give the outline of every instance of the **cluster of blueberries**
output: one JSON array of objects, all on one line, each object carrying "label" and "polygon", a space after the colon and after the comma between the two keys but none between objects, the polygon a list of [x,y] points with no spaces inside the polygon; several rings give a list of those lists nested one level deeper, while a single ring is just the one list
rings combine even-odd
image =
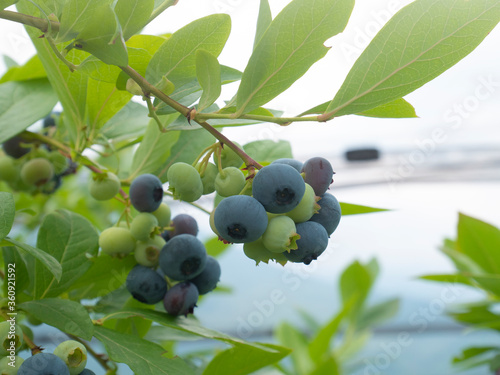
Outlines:
[{"label": "cluster of blueberries", "polygon": [[207,254],[204,244],[197,238],[198,226],[194,218],[186,214],[180,214],[170,220],[171,214],[170,209],[162,200],[164,192],[161,181],[153,174],[142,174],[132,181],[129,192],[130,201],[138,212],[129,225],[123,224],[105,229],[100,235],[99,242],[102,252],[114,256],[125,256],[133,252],[137,264],[129,273],[126,280],[126,288],[136,300],[146,304],[155,304],[162,301],[167,313],[174,316],[191,314],[200,296],[214,290],[219,280],[221,271],[218,261]]},{"label": "cluster of blueberries", "polygon": [[[39,143],[29,139],[26,139],[19,135],[17,135],[2,143],[3,153],[0,157],[0,180],[4,181],[15,191],[38,192],[46,194],[51,194],[59,188],[62,182],[62,177],[72,174],[76,172],[77,165],[69,159],[56,150],[52,150],[48,145]],[[53,113],[43,119],[43,128],[42,132],[48,135],[55,131],[58,113]]]},{"label": "cluster of blueberries", "polygon": [[233,195],[223,198],[213,212],[210,219],[212,230],[223,240],[230,243],[244,243],[244,252],[250,258],[254,259],[257,263],[272,260],[284,264],[288,261],[299,263],[309,264],[325,251],[330,236],[338,226],[341,216],[341,210],[338,200],[331,194],[327,193],[334,173],[331,164],[323,157],[314,157],[303,163],[293,159],[278,159],[258,171],[252,181],[251,195]]},{"label": "cluster of blueberries", "polygon": [[45,374],[70,375],[96,375],[93,371],[85,368],[87,363],[87,351],[85,346],[79,342],[74,340],[67,340],[59,344],[55,349],[53,353],[40,352],[32,356],[25,360],[15,354],[23,347],[23,332],[21,327],[17,324],[13,325],[9,321],[0,322],[0,373],[8,375],[22,375]]}]

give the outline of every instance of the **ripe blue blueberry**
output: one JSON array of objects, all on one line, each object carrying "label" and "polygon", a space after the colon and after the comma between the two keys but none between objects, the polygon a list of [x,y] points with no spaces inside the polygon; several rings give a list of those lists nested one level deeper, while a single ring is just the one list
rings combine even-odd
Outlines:
[{"label": "ripe blue blueberry", "polygon": [[259,201],[264,207],[267,212],[274,213],[285,213],[290,211],[300,203],[305,191],[305,184],[303,178],[296,169],[289,165],[277,163],[271,164],[261,169],[254,178],[252,187],[253,197]]},{"label": "ripe blue blueberry", "polygon": [[320,157],[315,157],[307,160],[304,164],[302,169],[302,173],[304,173],[304,179],[306,183],[310,184],[313,188],[316,195],[319,196],[323,195],[327,190],[330,185],[333,181],[332,178],[334,173],[331,165],[329,161],[324,158]]},{"label": "ripe blue blueberry", "polygon": [[199,231],[198,226],[196,219],[191,216],[187,214],[179,214],[173,218],[170,224],[171,229],[167,230],[162,233],[162,237],[167,241],[172,238],[180,234],[190,234],[196,237]]},{"label": "ripe blue blueberry", "polygon": [[291,166],[297,170],[300,173],[302,169],[303,165],[303,163],[297,160],[288,158],[281,158],[273,161],[271,164],[286,164]]},{"label": "ripe blue blueberry", "polygon": [[266,211],[261,203],[252,197],[244,195],[235,195],[222,200],[216,208],[214,215],[214,224],[220,237],[228,242],[235,243],[243,243],[255,241],[265,232],[268,222]]},{"label": "ripe blue blueberry", "polygon": [[159,263],[161,269],[167,277],[180,281],[191,279],[200,274],[203,270],[207,261],[207,256],[205,247],[202,242],[192,235],[188,234],[181,234],[174,237],[168,241],[160,252]]},{"label": "ripe blue blueberry", "polygon": [[29,142],[17,135],[5,141],[2,145],[4,151],[6,155],[10,156],[16,159],[18,159],[27,154],[30,150],[30,148],[24,145]]},{"label": "ripe blue blueberry", "polygon": [[174,316],[192,314],[196,305],[199,295],[199,293],[196,287],[193,283],[187,281],[179,283],[170,288],[165,295],[163,301],[165,309],[167,313]]},{"label": "ripe blue blueberry", "polygon": [[167,284],[164,278],[157,272],[151,268],[140,265],[136,265],[129,273],[126,280],[126,288],[136,300],[146,304],[155,304],[162,300],[167,290]]},{"label": "ripe blue blueberry", "polygon": [[341,208],[339,203],[337,199],[331,194],[325,193],[318,202],[320,208],[319,212],[313,215],[310,220],[318,223],[322,225],[326,230],[329,236],[335,231],[340,221],[341,217]]},{"label": "ripe blue blueberry", "polygon": [[208,256],[206,264],[203,270],[199,275],[194,278],[189,280],[192,283],[196,286],[200,295],[205,294],[215,289],[220,278],[221,273],[221,269],[219,263],[214,257]]},{"label": "ripe blue blueberry", "polygon": [[70,372],[64,361],[54,354],[50,353],[46,353],[42,352],[34,355],[28,358],[23,362],[18,371],[16,375],[55,375],[53,374],[62,375],[70,375]]},{"label": "ripe blue blueberry", "polygon": [[134,179],[131,184],[129,194],[132,205],[140,212],[152,212],[157,210],[161,204],[164,192],[160,179],[154,175],[150,174],[143,174]]},{"label": "ripe blue blueberry", "polygon": [[79,375],[96,375],[94,371],[93,373],[93,371],[88,369],[84,369]]},{"label": "ripe blue blueberry", "polygon": [[303,263],[307,265],[309,264],[324,252],[328,244],[328,234],[323,226],[315,222],[307,221],[307,222],[296,224],[297,233],[301,236],[297,243],[297,249],[289,252],[282,252],[288,260],[297,263]]}]

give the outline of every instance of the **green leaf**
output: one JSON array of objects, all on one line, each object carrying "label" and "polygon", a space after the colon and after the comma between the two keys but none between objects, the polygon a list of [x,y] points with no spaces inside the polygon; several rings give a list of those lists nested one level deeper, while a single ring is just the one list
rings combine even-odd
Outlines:
[{"label": "green leaf", "polygon": [[334,357],[331,355],[316,367],[309,375],[337,375],[340,373],[338,364]]},{"label": "green leaf", "polygon": [[465,273],[478,274],[483,274],[486,272],[467,255],[460,252],[454,249],[449,247],[444,246],[440,249],[452,260],[458,270]]},{"label": "green leaf", "polygon": [[371,329],[378,325],[379,325],[390,319],[396,315],[399,309],[400,301],[396,298],[384,301],[373,306],[371,306],[363,310],[356,324],[356,328],[361,331],[367,329]]},{"label": "green leaf", "polygon": [[121,26],[123,33],[124,39],[127,40],[135,34],[137,33],[147,24],[154,7],[154,0],[118,0],[115,7],[115,11]]},{"label": "green leaf", "polygon": [[437,275],[429,275],[421,276],[418,278],[425,280],[433,281],[437,282],[454,283],[458,283],[470,286],[475,286],[475,284],[471,282],[471,281],[470,277],[462,275],[463,274],[439,274]]},{"label": "green leaf", "polygon": [[375,37],[357,60],[340,89],[326,110],[329,115],[337,117],[343,115],[359,113],[403,97],[438,76],[473,51],[496,25],[500,20],[500,3],[496,0],[417,0],[405,7],[392,17],[379,33]]},{"label": "green leaf", "polygon": [[88,0],[84,1],[80,0],[68,0],[63,7],[61,21],[57,38],[57,42],[65,42],[74,38],[82,31],[83,31],[92,20],[97,10],[103,2],[102,0]]},{"label": "green leaf", "polygon": [[19,309],[26,311],[38,319],[47,324],[59,329],[64,332],[80,337],[89,341],[92,337],[94,329],[92,322],[86,309],[79,303],[73,301],[55,298],[44,298],[46,299],[26,302],[18,305]]},{"label": "green leaf", "polygon": [[122,66],[128,66],[128,55],[127,50],[123,36],[116,18],[116,15],[110,4],[100,4],[95,10],[93,16],[87,22],[85,26],[78,35],[73,46],[88,52],[95,56],[107,64]]},{"label": "green leaf", "polygon": [[51,255],[42,250],[9,238],[5,238],[5,242],[6,241],[11,244],[16,246],[19,251],[26,253],[33,257],[38,261],[37,264],[45,268],[46,272],[52,274],[56,281],[60,281],[62,274],[62,267],[60,263]]},{"label": "green leaf", "polygon": [[277,362],[289,354],[291,350],[279,346],[268,344],[263,344],[274,351],[266,351],[245,345],[236,344],[231,348],[217,354],[204,370],[203,375],[243,375],[250,374],[264,367]]},{"label": "green leaf", "polygon": [[204,243],[205,247],[207,251],[207,254],[213,257],[217,257],[223,253],[230,248],[230,244],[224,243],[225,242],[219,240],[218,237],[212,237]]},{"label": "green leaf", "polygon": [[7,192],[0,192],[0,240],[3,240],[9,233],[12,227],[14,221],[15,213],[15,203],[14,198],[12,194]]},{"label": "green leaf", "polygon": [[482,288],[498,297],[500,297],[500,275],[493,275],[487,274],[485,275],[470,275],[470,277],[476,281]]},{"label": "green leaf", "polygon": [[380,212],[388,211],[388,209],[377,208],[359,205],[342,202],[339,202],[343,216],[348,215],[352,215],[369,213]]},{"label": "green leaf", "polygon": [[237,106],[239,114],[247,113],[265,104],[292,85],[299,78],[317,61],[326,55],[328,48],[323,45],[326,40],[343,31],[351,14],[354,4],[354,0],[317,0],[313,3],[309,0],[294,0],[278,14],[267,29],[255,49],[244,72],[237,96]]},{"label": "green leaf", "polygon": [[244,150],[250,157],[259,162],[270,163],[275,160],[281,158],[293,158],[290,143],[287,141],[281,140],[277,142],[270,140],[263,140],[259,141],[255,141],[245,144],[243,147]]},{"label": "green leaf", "polygon": [[458,227],[457,250],[469,257],[483,269],[489,273],[500,275],[500,252],[497,250],[500,249],[500,229],[482,221],[460,213],[459,218]]},{"label": "green leaf", "polygon": [[[141,318],[143,317],[132,317],[128,319],[121,319],[117,320],[114,329],[119,332],[140,337],[143,338],[148,332],[152,325],[152,320]],[[154,305],[147,305],[140,302],[131,296],[124,305],[123,308],[135,308],[154,309]]]},{"label": "green leaf", "polygon": [[470,360],[471,359],[475,357],[484,355],[486,353],[493,351],[498,351],[499,349],[498,347],[494,347],[490,346],[491,347],[475,347],[464,349],[460,356],[454,357],[452,361],[454,364],[459,363]]},{"label": "green leaf", "polygon": [[357,319],[373,284],[373,280],[371,275],[367,268],[359,262],[355,261],[345,269],[340,278],[340,287],[341,297],[344,304],[347,304],[352,298],[356,298],[356,301],[352,309],[351,314],[352,320]]},{"label": "green leaf", "polygon": [[349,314],[358,297],[354,295],[348,302],[343,304],[342,310],[337,314],[326,324],[318,331],[308,345],[308,354],[315,363],[319,363],[323,361],[325,356],[329,353],[332,339],[339,331],[340,326],[345,317]]},{"label": "green leaf", "polygon": [[46,79],[40,79],[21,82],[7,82],[0,85],[0,123],[10,125],[0,127],[0,144],[27,128],[35,122],[49,114],[57,102],[57,98],[51,86]]},{"label": "green leaf", "polygon": [[97,256],[98,248],[98,236],[96,231],[87,219],[77,214],[64,210],[59,210],[46,216],[42,222],[38,233],[37,246],[42,250],[54,256],[55,259],[61,263],[62,269],[62,276],[59,282],[44,268],[41,267],[37,264],[35,268],[34,281],[34,289],[33,294],[36,299],[57,296],[65,291],[93,265],[86,255]]},{"label": "green leaf", "polygon": [[197,110],[201,112],[204,109],[212,105],[219,97],[221,93],[221,69],[217,58],[210,53],[204,50],[196,50],[196,76],[203,91]]},{"label": "green leaf", "polygon": [[[2,250],[2,255],[4,266],[4,271],[5,279],[8,279],[9,269],[13,266],[15,270],[15,284],[16,292],[19,293],[23,291],[29,287],[30,279],[29,273],[27,269],[25,261],[21,255],[14,246],[3,246],[1,250]],[[9,283],[5,281],[3,284],[4,296],[8,296],[8,289]]]},{"label": "green leaf", "polygon": [[270,7],[268,0],[260,0],[259,14],[257,22],[256,33],[254,41],[254,50],[265,33],[272,21],[272,15]]},{"label": "green leaf", "polygon": [[0,0],[0,11],[12,5],[17,3],[18,0]]},{"label": "green leaf", "polygon": [[109,83],[101,81],[89,80],[88,84],[87,97],[88,131],[93,137],[101,127],[105,124],[130,101],[133,95],[126,91],[122,91],[117,89],[114,83]]},{"label": "green leaf", "polygon": [[181,358],[177,357],[170,359],[164,357],[165,350],[159,345],[137,337],[117,332],[113,330],[98,326],[96,326],[94,332],[94,336],[103,343],[111,360],[121,363],[126,363],[132,370],[135,374],[148,375],[194,375],[195,373]]},{"label": "green leaf", "polygon": [[146,78],[150,83],[155,84],[159,83],[164,75],[178,88],[189,82],[196,77],[196,51],[202,49],[217,57],[221,52],[229,35],[231,26],[231,18],[226,14],[215,14],[194,21],[177,31],[161,46],[148,65],[146,73]]},{"label": "green leaf", "polygon": [[45,78],[47,75],[39,58],[36,54],[22,66],[13,66],[4,74],[0,80],[0,84],[9,81],[24,81],[34,79]]},{"label": "green leaf", "polygon": [[132,254],[124,259],[111,257],[104,254],[92,259],[92,264],[88,271],[77,280],[72,286],[70,292],[70,297],[77,299],[91,299],[103,296],[119,288],[125,284],[126,278],[130,270],[135,266],[136,262],[135,258]]},{"label": "green leaf", "polygon": [[106,123],[101,129],[101,135],[108,139],[116,141],[133,138],[144,133],[150,120],[147,116],[148,112],[146,106],[130,101],[126,105],[108,121]]},{"label": "green leaf", "polygon": [[291,356],[293,367],[298,374],[308,374],[313,369],[314,365],[308,351],[308,341],[304,334],[303,334],[290,324],[285,322],[278,326],[275,333],[278,340],[281,344],[293,349]]},{"label": "green leaf", "polygon": [[[151,120],[148,126],[143,139],[139,147],[134,154],[134,155],[128,180],[132,181],[136,177],[141,174],[148,173],[153,173],[162,166],[165,161],[171,154],[173,145],[178,141],[180,134],[176,132],[170,132],[162,133],[158,128],[158,126],[154,120]],[[172,115],[168,116],[170,122],[173,118]]]},{"label": "green leaf", "polygon": [[210,133],[203,129],[191,131],[190,132],[180,131],[181,132],[173,131],[165,134],[179,135],[175,143],[171,149],[168,157],[161,167],[157,171],[156,173],[161,180],[163,182],[167,181],[167,173],[168,169],[173,163],[180,162],[184,162],[190,164],[194,162],[200,151],[214,143],[215,139]]}]

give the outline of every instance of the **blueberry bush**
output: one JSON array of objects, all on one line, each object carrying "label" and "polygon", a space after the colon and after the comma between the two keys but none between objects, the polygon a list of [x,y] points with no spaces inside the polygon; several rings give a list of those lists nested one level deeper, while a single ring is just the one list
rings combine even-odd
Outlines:
[{"label": "blueberry bush", "polygon": [[[310,338],[285,323],[276,330],[277,344],[246,341],[202,326],[196,319],[196,311],[218,286],[223,270],[217,258],[231,242],[255,264],[296,262],[311,265],[323,254],[343,216],[383,210],[337,201],[333,183],[334,167],[321,154],[306,161],[295,160],[287,142],[255,141],[240,145],[224,136],[224,128],[266,123],[287,127],[290,123],[326,122],[345,115],[384,118],[416,117],[414,107],[402,98],[441,74],[474,50],[500,20],[499,0],[416,0],[394,15],[360,55],[337,92],[328,101],[289,118],[267,104],[291,86],[328,52],[325,42],[345,29],[354,6],[354,0],[291,0],[279,14],[272,16],[268,0],[260,0],[253,51],[243,72],[219,63],[218,58],[231,32],[231,17],[223,13],[209,15],[163,35],[141,35],[141,30],[160,15],[167,21],[170,9],[180,0],[0,0],[0,22],[23,23],[37,53],[22,67],[8,60],[9,69],[0,79],[0,233],[3,273],[0,334],[2,371],[20,374],[93,374],[86,366],[88,356],[94,357],[107,375],[119,373],[117,363],[127,364],[134,373],[143,375],[180,374],[249,374],[269,366],[283,374],[335,374],[348,371],[342,362],[362,344],[372,327],[392,315],[397,308],[397,299],[367,307],[366,300],[378,272],[377,262],[353,263],[340,276],[342,305],[337,315]],[[214,354],[182,358],[175,353],[175,342],[197,338],[213,339],[227,346]],[[43,323],[57,329],[67,336],[52,354],[37,345],[36,326]],[[205,223],[171,209],[174,200],[205,213]],[[474,275],[467,278],[498,294],[493,278]],[[212,228],[215,239],[204,242],[198,237],[199,226]],[[222,97],[222,85],[239,85],[234,96]],[[105,353],[97,352],[89,340],[99,341]],[[341,340],[331,340],[343,329]],[[282,361],[291,353],[292,364]],[[25,360],[16,355],[26,350]]]}]

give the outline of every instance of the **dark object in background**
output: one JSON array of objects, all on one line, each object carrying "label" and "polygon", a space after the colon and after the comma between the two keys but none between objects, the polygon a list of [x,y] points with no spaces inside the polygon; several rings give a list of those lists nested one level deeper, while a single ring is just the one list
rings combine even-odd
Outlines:
[{"label": "dark object in background", "polygon": [[380,157],[380,152],[378,149],[374,148],[360,148],[362,149],[358,149],[350,150],[345,152],[345,156],[346,160],[351,161],[367,161],[378,160]]}]

